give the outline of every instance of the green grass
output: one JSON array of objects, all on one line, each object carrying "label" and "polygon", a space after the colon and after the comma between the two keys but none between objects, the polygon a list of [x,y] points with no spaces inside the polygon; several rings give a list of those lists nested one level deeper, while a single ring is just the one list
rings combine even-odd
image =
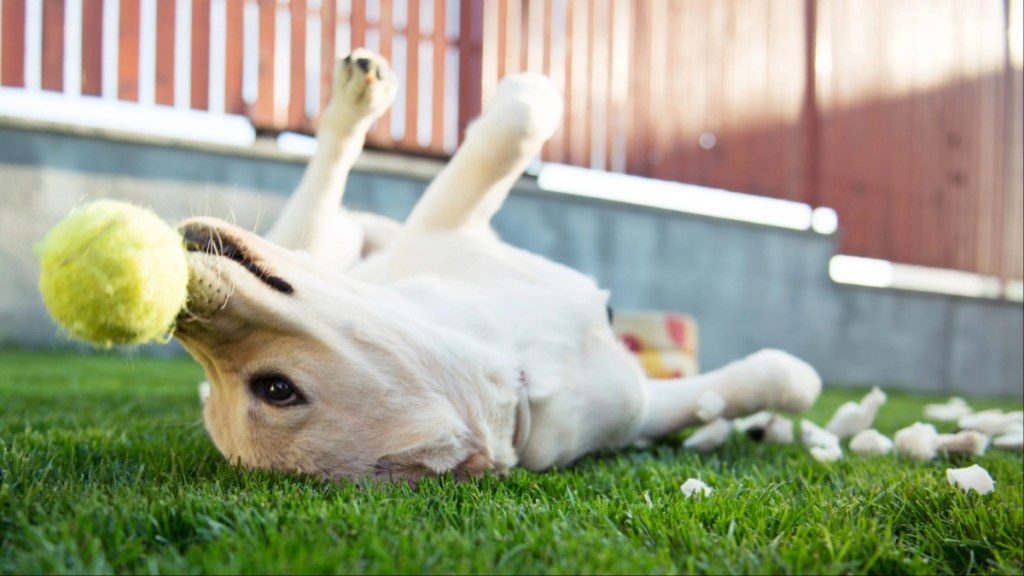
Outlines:
[{"label": "green grass", "polygon": [[[890,457],[865,459],[850,456],[832,465],[817,464],[800,446],[763,446],[735,436],[723,449],[706,456],[683,451],[680,436],[648,450],[588,458],[572,468],[538,475],[517,469],[510,476],[457,485],[448,478],[425,480],[415,492],[404,486],[371,487],[235,469],[221,459],[201,426],[196,387],[202,372],[192,361],[0,352],[0,573],[230,573],[751,573],[1020,574],[1024,568],[1024,473],[1021,455],[992,451],[979,458],[954,462],[958,467],[977,461],[997,479],[997,491],[985,496],[965,495],[946,484],[947,460],[916,463]],[[936,398],[891,393],[877,424],[887,434],[922,417],[921,405]],[[809,416],[822,424],[841,402],[861,396],[864,390],[828,390]],[[687,500],[678,488],[688,477],[700,477],[717,490],[709,499]],[[1020,402],[977,402],[977,406],[1020,410]]]}]

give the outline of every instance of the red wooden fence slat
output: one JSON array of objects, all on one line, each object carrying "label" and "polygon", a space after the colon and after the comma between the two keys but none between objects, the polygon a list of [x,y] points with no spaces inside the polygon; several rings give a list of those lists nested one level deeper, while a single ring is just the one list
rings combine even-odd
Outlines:
[{"label": "red wooden fence slat", "polygon": [[174,50],[176,27],[176,2],[189,0],[162,0],[156,5],[155,88],[154,96],[156,104],[169,105],[174,105],[175,71],[175,55]]},{"label": "red wooden fence slat", "polygon": [[192,0],[191,60],[191,93],[190,98],[191,108],[199,110],[209,110],[210,40],[210,0]]},{"label": "red wooden fence slat", "polygon": [[2,27],[0,31],[0,71],[0,85],[16,87],[21,87],[25,85],[24,70],[25,48],[25,0],[4,0],[0,4]]},{"label": "red wooden fence slat", "polygon": [[321,3],[321,25],[320,86],[320,111],[324,109],[329,101],[332,93],[335,59],[336,61],[336,46],[337,6],[334,1],[326,0]]},{"label": "red wooden fence slat", "polygon": [[419,147],[417,140],[419,105],[418,91],[419,81],[419,59],[420,21],[419,10],[420,6],[418,2],[409,2],[407,10],[406,49],[406,60],[407,72],[404,80],[406,88],[405,95],[405,123],[406,129],[401,144],[409,149],[415,149]]},{"label": "red wooden fence slat", "polygon": [[[102,75],[104,71],[102,65],[102,43],[103,27],[102,12],[103,0],[83,0],[82,10],[81,93],[85,95],[99,96],[102,92]],[[4,0],[5,6],[9,0]]]},{"label": "red wooden fence slat", "polygon": [[274,129],[274,85],[276,73],[274,64],[276,9],[276,0],[259,0],[259,48],[258,63],[259,69],[257,95],[251,114],[253,122],[257,129]]},{"label": "red wooden fence slat", "polygon": [[433,66],[432,85],[433,89],[432,108],[431,136],[429,146],[430,152],[439,155],[444,153],[444,147],[443,142],[445,121],[444,114],[446,81],[445,74],[445,60],[447,44],[446,31],[446,5],[445,0],[434,0],[433,28],[432,32],[433,54]]},{"label": "red wooden fence slat", "polygon": [[[390,62],[393,56],[394,46],[394,17],[392,0],[380,0],[380,20],[378,24],[379,41],[380,45],[379,52],[381,56]],[[391,128],[392,114],[390,109],[372,126],[371,141],[375,144],[385,146],[391,145],[393,141]],[[403,134],[407,133],[409,129],[408,123],[404,129]],[[411,91],[416,88],[407,88]]]},{"label": "red wooden fence slat", "polygon": [[364,47],[366,43],[366,26],[367,28],[365,1],[353,0],[351,4],[351,12],[349,18],[351,34],[351,47],[353,50],[357,48]]},{"label": "red wooden fence slat", "polygon": [[483,14],[484,6],[482,0],[460,0],[459,55],[459,104],[458,135],[459,143],[463,140],[466,128],[471,120],[478,116],[481,109],[483,33]]},{"label": "red wooden fence slat", "polygon": [[243,75],[244,57],[243,53],[244,43],[244,0],[227,0],[225,21],[225,96],[224,109],[227,114],[243,114],[247,111],[243,96]]},{"label": "red wooden fence slat", "polygon": [[120,5],[119,33],[118,68],[118,100],[138,101],[139,83],[139,57],[140,9],[139,0],[121,0]]},{"label": "red wooden fence slat", "polygon": [[306,17],[306,0],[290,0],[291,29],[290,38],[290,69],[287,129],[295,131],[302,131],[306,125],[305,102],[305,75]]},{"label": "red wooden fence slat", "polygon": [[43,23],[42,38],[41,85],[42,89],[59,91],[63,88],[64,49],[64,25],[65,13],[64,0],[44,0],[42,8],[42,15]]}]

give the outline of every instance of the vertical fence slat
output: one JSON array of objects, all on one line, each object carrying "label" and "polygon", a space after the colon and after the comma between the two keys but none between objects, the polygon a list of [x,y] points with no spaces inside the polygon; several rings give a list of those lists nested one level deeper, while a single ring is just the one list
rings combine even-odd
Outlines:
[{"label": "vertical fence slat", "polygon": [[25,0],[4,0],[0,5],[2,21],[2,30],[0,30],[0,59],[0,85],[16,87],[25,86],[24,70],[25,50]]},{"label": "vertical fence slat", "polygon": [[484,5],[483,0],[460,0],[459,71],[459,102],[458,141],[462,142],[466,128],[471,120],[479,115],[481,108],[483,74],[482,70]]},{"label": "vertical fence slat", "polygon": [[259,129],[268,129],[273,128],[274,120],[274,85],[276,73],[274,62],[276,11],[276,0],[259,0],[259,39],[258,43],[259,49],[258,63],[259,71],[256,101],[253,106],[252,117],[255,126]]},{"label": "vertical fence slat", "polygon": [[336,36],[335,32],[337,24],[337,6],[334,0],[324,0],[321,5],[321,32],[320,36],[321,42],[320,67],[320,111],[324,109],[329,101],[332,93],[334,67],[336,56]]},{"label": "vertical fence slat", "polygon": [[139,0],[120,0],[118,68],[118,96],[119,100],[138,101],[138,83],[139,63],[138,58],[139,46],[140,11]]},{"label": "vertical fence slat", "polygon": [[175,56],[174,49],[176,26],[176,2],[189,0],[161,0],[157,3],[156,22],[156,37],[155,54],[156,58],[155,73],[155,88],[154,97],[157,104],[170,106],[174,104],[175,76]]},{"label": "vertical fence slat", "polygon": [[[103,0],[83,0],[82,12],[81,91],[82,95],[99,96],[102,92],[102,47],[103,25],[102,12]],[[9,0],[4,0],[5,5]]]},{"label": "vertical fence slat", "polygon": [[[381,56],[391,62],[394,54],[394,13],[392,0],[380,0],[380,20],[378,24],[378,28]],[[389,144],[393,141],[391,133],[392,114],[390,108],[374,125],[371,133],[373,142],[378,145],[382,143]],[[416,89],[413,87],[406,87],[407,91]],[[409,129],[408,124],[404,129],[406,133]]]},{"label": "vertical fence slat", "polygon": [[405,81],[405,131],[400,144],[411,149],[418,149],[417,132],[419,108],[418,88],[419,84],[419,57],[420,25],[419,2],[409,2],[407,10],[406,45],[406,66],[407,70]]},{"label": "vertical fence slat", "polygon": [[289,100],[287,120],[287,130],[302,131],[306,125],[305,102],[305,78],[306,14],[306,0],[290,0],[290,12],[291,16]]},{"label": "vertical fence slat", "polygon": [[225,17],[225,96],[224,109],[227,114],[243,114],[247,111],[243,95],[244,39],[244,6],[242,0],[228,0]]},{"label": "vertical fence slat", "polygon": [[431,85],[434,96],[432,100],[432,129],[429,147],[431,153],[440,154],[445,153],[443,143],[445,120],[444,116],[446,79],[445,62],[447,43],[446,30],[446,0],[434,0],[434,8],[432,38],[433,52],[432,81]]},{"label": "vertical fence slat", "polygon": [[351,49],[353,50],[357,48],[364,47],[366,43],[366,26],[367,28],[365,2],[358,0],[352,0],[351,7],[351,11],[349,19],[351,31]]},{"label": "vertical fence slat", "polygon": [[209,110],[210,36],[210,0],[192,0],[191,62],[191,108],[199,110]]},{"label": "vertical fence slat", "polygon": [[43,18],[41,72],[41,87],[45,90],[61,91],[63,87],[64,47],[64,34],[65,4],[64,0],[44,0],[42,14]]}]

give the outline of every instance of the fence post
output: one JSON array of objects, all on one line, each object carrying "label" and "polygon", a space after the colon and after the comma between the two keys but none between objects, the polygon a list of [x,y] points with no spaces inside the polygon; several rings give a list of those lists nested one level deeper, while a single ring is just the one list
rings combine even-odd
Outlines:
[{"label": "fence post", "polygon": [[821,203],[818,176],[819,154],[819,112],[817,104],[816,73],[815,63],[816,57],[817,13],[816,0],[805,0],[804,21],[805,43],[804,74],[805,85],[800,114],[802,151],[802,176],[800,200],[809,204],[814,208],[819,207]]},{"label": "fence post", "polygon": [[485,7],[483,0],[461,0],[460,9],[460,29],[458,46],[459,76],[458,82],[459,98],[458,143],[463,142],[466,126],[481,113],[482,106],[482,63],[483,41],[483,14]]}]

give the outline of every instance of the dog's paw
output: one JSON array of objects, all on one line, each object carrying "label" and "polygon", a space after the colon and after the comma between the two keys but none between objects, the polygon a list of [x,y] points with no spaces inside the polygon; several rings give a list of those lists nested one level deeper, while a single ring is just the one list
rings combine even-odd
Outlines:
[{"label": "dog's paw", "polygon": [[563,102],[561,96],[550,79],[540,74],[527,72],[514,74],[502,79],[484,115],[480,120],[478,130],[487,130],[487,140],[531,141],[540,143],[551,137],[561,124],[563,109]]},{"label": "dog's paw", "polygon": [[783,351],[771,349],[765,349],[748,356],[746,360],[759,376],[762,398],[766,409],[795,413],[804,411],[813,405],[821,392],[821,380],[816,370],[805,362]]},{"label": "dog's paw", "polygon": [[357,49],[349,55],[337,60],[335,65],[332,98],[320,122],[341,127],[345,124],[366,120],[376,119],[384,113],[394,100],[397,91],[398,83],[386,60],[379,55],[364,49]]}]

